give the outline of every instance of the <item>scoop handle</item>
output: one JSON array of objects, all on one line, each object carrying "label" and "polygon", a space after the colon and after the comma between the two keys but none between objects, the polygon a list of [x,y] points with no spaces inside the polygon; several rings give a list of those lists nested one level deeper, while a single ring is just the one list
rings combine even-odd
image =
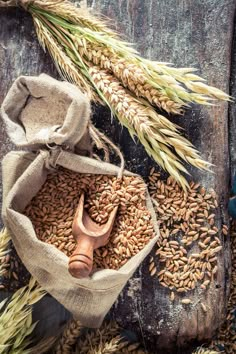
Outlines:
[{"label": "scoop handle", "polygon": [[81,234],[77,236],[77,244],[76,248],[71,256],[70,255],[69,262],[69,271],[72,276],[77,278],[81,278],[88,277],[92,270],[93,264],[93,253],[95,246],[96,238],[83,234]]}]

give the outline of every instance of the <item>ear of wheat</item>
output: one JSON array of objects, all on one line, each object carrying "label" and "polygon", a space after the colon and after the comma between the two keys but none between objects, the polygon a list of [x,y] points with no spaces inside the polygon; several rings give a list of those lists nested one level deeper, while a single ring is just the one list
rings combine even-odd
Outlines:
[{"label": "ear of wheat", "polygon": [[16,291],[10,299],[10,300],[7,299],[0,303],[0,342],[1,344],[0,349],[0,353],[10,353],[12,354],[23,353],[25,354],[30,353],[27,348],[30,343],[29,337],[36,325],[36,323],[32,324],[32,305],[41,299],[45,294],[41,287],[36,284],[35,280],[32,277],[28,285]]},{"label": "ear of wheat", "polygon": [[106,354],[115,353],[120,354],[124,353],[141,354],[148,354],[141,349],[140,343],[131,343],[124,338],[121,333],[121,329],[117,323],[113,322],[104,322],[100,329],[91,330],[93,329],[88,330],[78,339],[76,347],[75,354]]},{"label": "ear of wheat", "polygon": [[6,271],[4,267],[5,260],[4,262],[4,260],[7,255],[10,251],[10,241],[11,239],[9,233],[6,229],[2,229],[0,232],[0,276],[4,275]]},{"label": "ear of wheat", "polygon": [[195,350],[194,351],[192,354],[217,354],[220,352],[206,348],[200,347]]},{"label": "ear of wheat", "polygon": [[[155,159],[161,167],[167,171],[185,188],[189,185],[186,180],[182,175],[182,172],[187,173],[187,171],[181,163],[181,159],[201,169],[208,169],[210,165],[201,159],[197,151],[193,148],[191,143],[180,135],[177,127],[162,115],[157,113],[147,101],[142,99],[138,99],[131,91],[124,87],[118,77],[112,74],[108,69],[104,70],[90,62],[84,61],[81,53],[75,47],[74,41],[66,35],[65,28],[57,27],[56,30],[48,19],[44,19],[41,13],[34,17],[37,33],[44,47],[47,47],[60,69],[62,73],[66,72],[66,78],[70,74],[69,81],[74,81],[73,73],[64,66],[65,60],[59,61],[58,52],[60,53],[60,59],[66,53],[71,63],[80,70],[80,74],[90,81],[101,99],[109,106],[113,113],[118,118],[122,125],[126,126],[132,136],[137,136],[149,155]],[[61,39],[58,43],[58,35]],[[177,159],[176,153],[179,157]]]},{"label": "ear of wheat", "polygon": [[[151,88],[156,89],[178,103],[191,102],[206,104],[210,98],[214,99],[229,100],[229,96],[220,90],[205,84],[203,79],[198,76],[193,74],[194,69],[190,68],[172,68],[165,64],[154,62],[140,57],[136,51],[127,43],[120,40],[113,31],[102,30],[102,22],[97,20],[101,25],[100,32],[90,26],[82,20],[83,14],[79,22],[79,11],[73,16],[64,15],[62,8],[61,10],[55,5],[46,10],[36,1],[29,9],[33,16],[37,17],[41,16],[60,31],[66,33],[67,37],[71,39],[78,50],[82,49],[85,57],[91,61],[100,62],[101,66],[105,61],[106,65],[110,62],[109,69],[113,71],[116,64],[119,64],[115,71],[121,77],[127,75],[130,64],[132,69],[129,76],[131,76],[134,82],[141,75],[142,78],[141,83],[149,84]],[[93,20],[91,15],[91,22]]]},{"label": "ear of wheat", "polygon": [[[130,44],[121,40],[115,32],[109,29],[105,21],[90,14],[87,10],[78,8],[68,1],[60,0],[45,1],[41,0],[20,0],[19,3],[32,15],[39,40],[43,47],[48,49],[61,75],[67,80],[76,84],[95,101],[103,102],[108,105],[112,112],[127,129],[132,136],[136,135],[145,148],[148,154],[163,168],[167,171],[185,188],[189,185],[182,174],[187,172],[178,159],[182,159],[197,168],[209,169],[210,164],[201,159],[198,152],[192,147],[191,143],[181,137],[180,133],[173,124],[166,125],[167,119],[156,113],[152,106],[156,106],[167,113],[183,114],[183,109],[194,103],[206,105],[212,105],[216,99],[223,100],[230,100],[229,96],[220,90],[205,84],[203,79],[193,73],[195,69],[187,68],[175,68],[163,63],[159,63],[142,58]],[[137,129],[141,117],[142,119],[141,129]],[[130,114],[125,114],[128,105]],[[136,120],[131,116],[138,113]],[[100,81],[96,71],[100,72]]]},{"label": "ear of wheat", "polygon": [[70,354],[80,334],[82,327],[82,326],[80,322],[72,319],[68,322],[63,331],[57,342],[53,352],[55,353],[53,354]]}]

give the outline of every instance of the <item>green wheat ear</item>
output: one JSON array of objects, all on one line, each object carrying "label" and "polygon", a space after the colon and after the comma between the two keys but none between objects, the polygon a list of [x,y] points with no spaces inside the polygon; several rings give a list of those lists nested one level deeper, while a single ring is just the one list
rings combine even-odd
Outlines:
[{"label": "green wheat ear", "polygon": [[5,300],[0,303],[0,344],[0,353],[5,354],[6,352],[12,354],[20,353],[27,354],[31,352],[27,348],[31,342],[28,338],[38,323],[32,323],[32,305],[39,301],[46,293],[36,282],[32,277],[28,285],[16,291],[11,298]]}]

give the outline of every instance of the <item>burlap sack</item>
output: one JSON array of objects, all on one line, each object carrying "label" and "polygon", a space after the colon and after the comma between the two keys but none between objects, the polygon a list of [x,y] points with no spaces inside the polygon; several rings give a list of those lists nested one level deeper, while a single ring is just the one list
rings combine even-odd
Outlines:
[{"label": "burlap sack", "polygon": [[[29,218],[22,214],[26,206],[37,193],[45,181],[50,169],[59,166],[81,173],[118,175],[120,168],[109,163],[103,162],[84,156],[78,155],[73,152],[64,150],[64,146],[73,148],[76,143],[79,147],[82,141],[83,149],[90,151],[88,136],[89,103],[77,88],[71,84],[59,82],[45,75],[37,77],[21,77],[14,83],[2,105],[2,114],[9,136],[16,145],[27,147],[34,150],[40,148],[36,153],[30,152],[11,152],[7,154],[2,163],[3,175],[3,216],[4,222],[11,234],[13,242],[20,257],[29,271],[47,291],[61,303],[78,319],[86,326],[95,328],[100,326],[104,318],[128,280],[153,247],[158,237],[158,229],[151,201],[147,190],[147,205],[152,214],[154,224],[157,236],[148,243],[143,250],[133,257],[117,271],[107,269],[96,271],[91,277],[84,279],[73,278],[68,271],[68,257],[53,246],[40,241],[36,236],[33,226]],[[48,143],[54,149],[47,149]],[[131,175],[131,172],[123,171],[127,175]]]}]

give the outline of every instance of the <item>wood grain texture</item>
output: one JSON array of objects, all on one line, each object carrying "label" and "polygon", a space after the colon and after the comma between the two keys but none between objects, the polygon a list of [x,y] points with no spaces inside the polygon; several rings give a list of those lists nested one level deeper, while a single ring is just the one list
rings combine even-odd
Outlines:
[{"label": "wood grain texture", "polygon": [[[170,62],[177,66],[197,67],[201,75],[207,79],[208,83],[228,92],[229,86],[231,55],[231,47],[235,6],[235,1],[174,1],[170,0],[150,1],[133,0],[127,1],[95,0],[91,3],[95,9],[114,19],[117,30],[125,34],[125,38],[137,44],[137,48],[143,56],[160,61]],[[148,262],[144,263],[124,291],[113,309],[113,315],[123,326],[138,330],[145,344],[153,342],[153,348],[159,351],[182,352],[180,348],[196,341],[205,341],[212,336],[219,324],[224,314],[229,282],[230,264],[229,259],[229,241],[222,238],[224,252],[219,259],[220,267],[217,280],[206,294],[202,294],[198,289],[189,296],[193,299],[194,306],[190,307],[180,305],[178,300],[172,304],[169,300],[170,291],[159,285],[158,280],[150,278],[147,269]],[[191,169],[192,174],[195,181],[200,181],[204,186],[214,188],[219,196],[220,206],[217,212],[217,226],[221,229],[222,223],[227,222],[226,208],[228,195],[229,171],[228,132],[228,103],[221,103],[214,107],[206,109],[195,106],[182,117],[171,118],[185,129],[187,136],[201,152],[203,157],[214,164],[214,174],[201,173],[195,169]],[[150,160],[143,159],[144,153],[137,145],[136,152],[129,148],[129,141],[127,135],[124,140],[119,136],[117,140],[125,149],[125,157],[132,161],[131,156],[134,156],[136,164],[144,176],[150,164]],[[200,300],[207,305],[208,311],[205,315],[200,305]],[[116,138],[115,134],[111,137]]]},{"label": "wood grain texture", "polygon": [[[150,0],[88,0],[88,5],[92,5],[94,9],[112,18],[111,24],[133,43],[143,56],[160,61],[171,62],[176,66],[193,66],[199,69],[200,74],[206,78],[208,82],[228,92],[230,74],[231,48],[235,7],[235,0],[160,0],[156,1]],[[198,340],[203,341],[211,337],[221,320],[225,310],[225,302],[228,289],[229,269],[229,241],[222,239],[224,250],[220,260],[221,266],[217,281],[203,297],[205,303],[209,304],[211,310],[204,316],[197,303],[192,307],[184,307],[175,302],[173,306],[169,301],[169,291],[159,285],[158,280],[150,278],[147,268],[147,261],[140,267],[119,298],[111,313],[123,326],[139,332],[142,340],[147,346],[151,343],[155,353],[168,352],[183,352],[183,347]],[[226,208],[229,178],[228,121],[228,103],[221,103],[214,107],[205,110],[196,105],[182,117],[169,117],[175,122],[185,128],[186,135],[202,153],[203,157],[216,165],[214,169],[215,174],[201,173],[195,169],[191,169],[194,180],[200,181],[204,185],[215,189],[219,196],[220,206],[217,215],[218,228],[227,220]],[[56,71],[48,55],[44,54],[38,44],[29,15],[18,9],[4,10],[0,9],[0,104],[15,77],[23,74],[34,75],[45,72],[57,77]],[[109,110],[101,107],[94,107],[94,123],[120,145],[127,161],[127,168],[146,177],[151,166],[156,165],[147,156],[142,146],[133,143],[126,129],[122,129],[116,120],[112,119]],[[6,135],[1,124],[0,137],[0,159],[13,147]],[[203,295],[196,290],[194,301]]]},{"label": "wood grain texture", "polygon": [[[50,74],[55,77],[59,77],[58,76],[50,57],[44,53],[39,44],[35,33],[31,16],[21,9],[0,9],[0,90],[0,105],[16,77],[23,75],[38,75],[43,72]],[[6,133],[2,121],[0,123],[0,161],[7,152],[15,148],[6,135]],[[0,185],[0,201],[2,194],[2,189]],[[0,221],[0,227],[2,224]]]},{"label": "wood grain texture", "polygon": [[234,26],[234,36],[232,48],[232,63],[231,68],[232,66],[230,81],[230,93],[234,100],[234,101],[231,105],[230,103],[229,116],[229,132],[230,152],[230,156],[231,176],[231,180],[234,180],[233,179],[236,174],[236,106],[235,102],[236,98],[236,21],[235,19]]}]

